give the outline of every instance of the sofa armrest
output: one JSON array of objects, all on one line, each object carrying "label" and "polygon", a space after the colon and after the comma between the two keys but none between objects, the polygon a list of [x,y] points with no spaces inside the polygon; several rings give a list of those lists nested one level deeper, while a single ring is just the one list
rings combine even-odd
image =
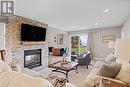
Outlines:
[{"label": "sofa armrest", "polygon": [[115,82],[123,84],[128,84],[117,79],[110,78],[102,76],[97,76],[103,79],[109,80]]}]

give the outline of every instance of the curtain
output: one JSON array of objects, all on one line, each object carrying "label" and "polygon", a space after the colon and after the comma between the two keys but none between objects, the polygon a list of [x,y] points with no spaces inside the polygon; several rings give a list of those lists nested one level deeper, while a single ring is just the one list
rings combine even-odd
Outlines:
[{"label": "curtain", "polygon": [[93,32],[89,32],[88,35],[87,50],[88,51],[92,52],[91,53],[91,57],[93,60],[94,55],[95,57],[94,48],[94,43],[93,36]]}]

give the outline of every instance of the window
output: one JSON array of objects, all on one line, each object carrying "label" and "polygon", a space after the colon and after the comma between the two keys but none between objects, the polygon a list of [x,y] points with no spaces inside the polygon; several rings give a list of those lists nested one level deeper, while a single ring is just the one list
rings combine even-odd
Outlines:
[{"label": "window", "polygon": [[79,55],[84,53],[87,52],[87,44],[88,36],[87,35],[83,35],[77,36],[79,35],[75,36],[71,36],[71,55]]}]

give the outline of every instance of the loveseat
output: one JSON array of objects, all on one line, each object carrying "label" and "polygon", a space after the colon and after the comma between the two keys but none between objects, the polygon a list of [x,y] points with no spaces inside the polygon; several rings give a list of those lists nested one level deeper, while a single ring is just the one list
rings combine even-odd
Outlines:
[{"label": "loveseat", "polygon": [[12,71],[12,70],[9,65],[4,62],[1,60],[0,61],[0,87],[53,87],[51,83],[45,79],[38,78],[30,76],[21,72]]},{"label": "loveseat", "polygon": [[127,60],[118,59],[115,61],[122,64],[121,68],[119,72],[115,78],[110,78],[102,76],[99,76],[98,73],[100,69],[102,66],[103,65],[107,63],[104,61],[97,61],[89,75],[86,77],[84,87],[95,87],[93,86],[103,78],[114,81],[125,84],[128,84],[129,82],[129,59]]}]

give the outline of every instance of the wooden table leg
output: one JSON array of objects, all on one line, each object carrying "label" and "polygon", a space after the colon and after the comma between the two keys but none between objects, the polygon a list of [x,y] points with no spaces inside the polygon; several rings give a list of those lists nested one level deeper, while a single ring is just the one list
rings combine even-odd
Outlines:
[{"label": "wooden table leg", "polygon": [[4,50],[0,50],[1,55],[0,53],[1,57],[1,59],[4,60],[5,58],[5,51]]},{"label": "wooden table leg", "polygon": [[66,74],[66,78],[68,78],[68,72],[70,71],[67,71]]},{"label": "wooden table leg", "polygon": [[69,71],[66,71],[66,78],[67,82],[69,82],[68,77],[68,75]]}]

